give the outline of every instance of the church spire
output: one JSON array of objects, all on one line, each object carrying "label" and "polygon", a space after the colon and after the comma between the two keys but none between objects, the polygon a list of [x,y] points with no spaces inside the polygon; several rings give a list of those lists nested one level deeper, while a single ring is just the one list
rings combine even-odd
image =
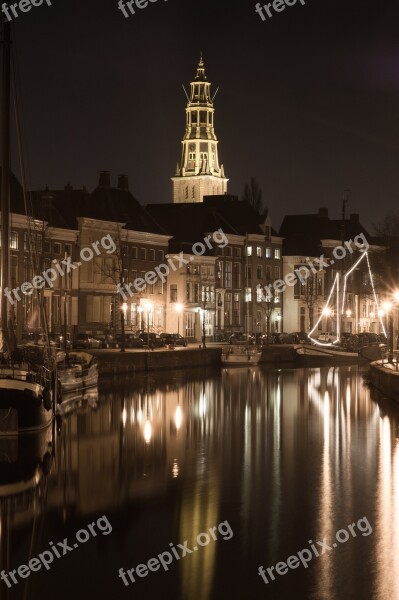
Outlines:
[{"label": "church spire", "polygon": [[195,79],[197,81],[206,81],[207,78],[205,74],[205,68],[204,64],[202,51],[201,50],[199,63],[197,69],[197,73]]},{"label": "church spire", "polygon": [[211,93],[211,83],[207,81],[203,56],[201,52],[195,78],[190,84],[191,88],[186,109],[186,130],[182,143],[183,147],[182,158],[179,168],[179,174],[172,178],[173,184],[173,202],[203,202],[203,195],[217,195],[226,193],[228,180],[224,174],[223,165],[219,165],[218,150],[218,142],[214,129],[214,112],[213,99]]}]

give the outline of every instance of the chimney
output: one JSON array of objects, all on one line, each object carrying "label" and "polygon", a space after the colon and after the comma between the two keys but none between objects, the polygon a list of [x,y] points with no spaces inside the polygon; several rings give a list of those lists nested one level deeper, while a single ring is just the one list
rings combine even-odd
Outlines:
[{"label": "chimney", "polygon": [[126,191],[129,190],[128,176],[124,174],[120,174],[122,175],[118,175],[118,182],[117,187],[118,189]]},{"label": "chimney", "polygon": [[321,218],[328,218],[328,208],[319,208],[318,211],[318,216]]},{"label": "chimney", "polygon": [[99,183],[99,187],[111,187],[110,174],[110,172],[108,171],[100,171]]},{"label": "chimney", "polygon": [[350,214],[350,222],[356,224],[360,223],[359,222],[359,214],[355,213],[351,213],[353,214]]}]

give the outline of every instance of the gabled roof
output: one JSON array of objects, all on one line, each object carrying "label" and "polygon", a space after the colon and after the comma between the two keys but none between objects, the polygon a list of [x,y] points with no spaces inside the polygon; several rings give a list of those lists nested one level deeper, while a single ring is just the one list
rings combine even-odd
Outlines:
[{"label": "gabled roof", "polygon": [[139,203],[129,191],[110,187],[97,187],[91,194],[85,190],[75,190],[69,185],[63,190],[47,190],[32,192],[32,199],[36,218],[45,219],[51,226],[73,228],[77,228],[77,217],[84,217],[106,221],[126,223],[128,228],[132,230],[164,235],[167,234]]},{"label": "gabled roof", "polygon": [[361,225],[358,215],[352,215],[344,221],[340,219],[330,219],[328,215],[327,209],[320,209],[318,214],[287,215],[284,218],[279,231],[279,235],[284,238],[283,247],[283,254],[287,256],[299,255],[314,256],[318,256],[323,253],[322,246],[322,240],[348,240],[353,239],[361,233],[370,241],[371,237],[365,228]]},{"label": "gabled roof", "polygon": [[[194,243],[202,241],[207,234],[220,229],[227,235],[239,235],[254,234],[265,235],[261,227],[266,218],[261,216],[247,203],[230,196],[223,200],[224,196],[209,196],[204,198],[204,203],[151,204],[146,207],[148,212],[156,219],[158,223],[173,236],[171,247],[174,252],[185,248],[188,253]],[[207,254],[214,254],[210,249]]]}]

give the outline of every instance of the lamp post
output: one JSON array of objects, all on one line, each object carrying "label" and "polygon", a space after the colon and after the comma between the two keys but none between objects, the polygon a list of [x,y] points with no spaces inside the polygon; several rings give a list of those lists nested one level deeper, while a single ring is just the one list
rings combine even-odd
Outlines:
[{"label": "lamp post", "polygon": [[122,304],[121,309],[121,347],[120,351],[125,353],[125,346],[126,348],[125,341],[125,325],[127,310],[127,304],[126,302]]},{"label": "lamp post", "polygon": [[183,309],[183,305],[180,303],[176,303],[175,306],[175,310],[177,314],[178,334],[180,334],[180,328],[179,330],[180,320],[180,314],[182,313]]},{"label": "lamp post", "polygon": [[391,300],[388,300],[383,303],[382,306],[386,316],[387,327],[388,333],[388,362],[393,363],[394,345],[394,308],[399,302],[399,290],[395,290],[392,294]]},{"label": "lamp post", "polygon": [[327,331],[326,331],[328,334],[330,327],[329,328],[330,323],[330,318],[332,315],[332,311],[329,307],[325,307],[323,311],[323,315],[326,317],[326,325]]},{"label": "lamp post", "polygon": [[149,320],[149,316],[150,312],[153,308],[153,304],[150,302],[146,302],[144,305],[144,309],[146,310],[147,320],[147,344],[149,350],[150,348],[150,341]]}]

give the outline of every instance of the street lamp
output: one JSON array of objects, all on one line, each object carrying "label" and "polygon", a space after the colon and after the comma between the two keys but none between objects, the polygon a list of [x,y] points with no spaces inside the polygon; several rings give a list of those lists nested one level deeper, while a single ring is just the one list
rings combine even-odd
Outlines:
[{"label": "street lamp", "polygon": [[128,303],[124,302],[121,307],[121,347],[120,351],[125,353],[125,325],[127,310],[127,304]]},{"label": "street lamp", "polygon": [[175,306],[175,310],[177,314],[178,331],[178,335],[180,332],[179,328],[180,320],[180,315],[183,310],[183,305],[180,303],[176,303]]},{"label": "street lamp", "polygon": [[149,340],[150,340],[149,335],[150,334],[149,327],[149,316],[150,312],[153,308],[153,304],[150,302],[145,302],[143,306],[146,312],[147,316],[147,343],[148,349],[150,349],[150,345]]},{"label": "street lamp", "polygon": [[388,341],[389,345],[388,354],[388,362],[393,363],[394,341],[393,312],[394,305],[399,301],[399,291],[395,290],[392,295],[392,301],[388,300],[383,303],[382,306],[386,316],[388,333]]}]

